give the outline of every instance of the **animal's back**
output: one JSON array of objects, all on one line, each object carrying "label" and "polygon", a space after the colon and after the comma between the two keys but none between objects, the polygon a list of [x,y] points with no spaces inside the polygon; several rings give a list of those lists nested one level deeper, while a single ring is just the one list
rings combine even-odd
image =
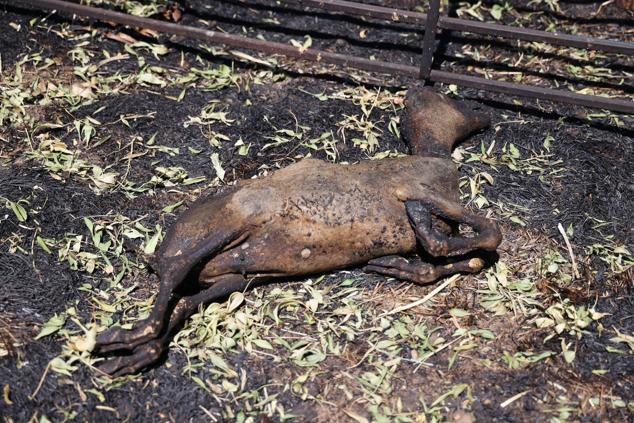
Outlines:
[{"label": "animal's back", "polygon": [[[266,177],[251,181],[236,191],[229,206],[235,212],[247,218],[255,218],[260,215],[280,214],[285,216],[289,214],[294,215],[301,210],[302,216],[322,221],[325,225],[346,223],[357,214],[364,215],[368,210],[379,206],[389,197],[407,195],[414,196],[427,190],[433,190],[443,194],[446,198],[457,199],[458,187],[457,171],[450,160],[428,157],[409,156],[397,158],[363,162],[352,165],[334,164],[314,159],[306,159],[277,171]],[[352,206],[351,210],[341,206]]]}]

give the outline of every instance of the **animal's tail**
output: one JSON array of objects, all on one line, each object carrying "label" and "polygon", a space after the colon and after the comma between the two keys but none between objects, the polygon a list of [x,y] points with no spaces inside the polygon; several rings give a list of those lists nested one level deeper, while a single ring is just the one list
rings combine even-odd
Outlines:
[{"label": "animal's tail", "polygon": [[413,87],[408,90],[405,101],[406,107],[405,115],[401,128],[403,134],[411,149],[411,154],[425,156],[430,156],[446,158],[450,157],[454,144],[474,132],[488,126],[490,122],[489,116],[470,107],[466,103],[453,100],[444,95],[434,92],[430,87]]}]

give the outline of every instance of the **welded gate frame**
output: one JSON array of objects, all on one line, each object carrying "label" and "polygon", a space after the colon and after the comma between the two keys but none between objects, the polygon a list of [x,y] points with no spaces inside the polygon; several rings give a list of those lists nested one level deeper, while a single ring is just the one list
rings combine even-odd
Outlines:
[{"label": "welded gate frame", "polygon": [[462,31],[527,41],[538,41],[568,47],[598,50],[606,52],[634,56],[634,43],[555,33],[440,16],[440,0],[430,0],[430,10],[428,14],[342,0],[288,0],[284,3],[315,8],[327,13],[345,13],[379,19],[420,24],[425,23],[420,67],[368,59],[309,48],[299,48],[283,43],[267,41],[130,15],[124,13],[58,0],[0,0],[0,2],[11,6],[38,8],[136,27],[151,29],[159,32],[222,44],[237,48],[244,48],[270,54],[280,54],[293,58],[354,68],[374,72],[406,76],[432,82],[446,83],[516,96],[526,97],[608,110],[630,114],[634,114],[634,101],[576,93],[571,91],[492,80],[479,77],[432,69],[437,29]]}]

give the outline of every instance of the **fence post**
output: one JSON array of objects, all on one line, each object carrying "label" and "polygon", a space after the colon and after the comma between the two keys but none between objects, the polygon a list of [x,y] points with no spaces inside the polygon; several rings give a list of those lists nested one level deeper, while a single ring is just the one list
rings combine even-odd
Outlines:
[{"label": "fence post", "polygon": [[440,0],[430,0],[430,9],[426,19],[424,37],[423,36],[422,55],[422,59],[421,61],[419,78],[428,83],[433,61],[434,53],[436,49],[436,38],[437,26],[439,18],[440,8]]}]

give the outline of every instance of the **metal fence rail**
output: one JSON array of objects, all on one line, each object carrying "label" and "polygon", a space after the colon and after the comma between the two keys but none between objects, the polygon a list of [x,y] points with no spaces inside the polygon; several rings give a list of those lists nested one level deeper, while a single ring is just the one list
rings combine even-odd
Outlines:
[{"label": "metal fence rail", "polygon": [[[440,16],[438,20],[438,27],[442,29],[474,33],[533,42],[540,42],[569,47],[595,50],[619,54],[634,55],[634,43],[580,36],[557,32],[549,32],[476,21]],[[287,4],[294,4],[312,7],[337,13],[343,13],[374,18],[423,25],[427,20],[427,15],[423,13],[365,4],[342,0],[282,0]]]},{"label": "metal fence rail", "polygon": [[[243,48],[271,54],[281,54],[288,57],[382,73],[418,78],[422,77],[432,81],[480,89],[517,96],[534,98],[634,114],[634,101],[580,94],[570,91],[518,84],[432,69],[430,59],[433,55],[435,32],[427,31],[434,36],[426,36],[423,48],[425,60],[420,68],[414,66],[368,59],[313,49],[301,49],[288,44],[267,41],[130,15],[125,13],[86,6],[60,0],[0,0],[0,2],[12,6],[38,8],[136,27],[151,29],[163,33],[177,35],[238,48]],[[630,55],[634,54],[634,43],[630,43],[575,36],[565,36],[539,31],[529,30],[501,25],[487,24],[438,16],[437,8],[432,14],[431,22],[437,17],[437,23],[440,28],[489,34],[499,36],[508,36],[529,41],[544,41],[566,46],[595,49]],[[338,12],[354,13],[375,18],[413,22],[426,22],[429,15],[338,0],[292,0],[287,2]]]}]

